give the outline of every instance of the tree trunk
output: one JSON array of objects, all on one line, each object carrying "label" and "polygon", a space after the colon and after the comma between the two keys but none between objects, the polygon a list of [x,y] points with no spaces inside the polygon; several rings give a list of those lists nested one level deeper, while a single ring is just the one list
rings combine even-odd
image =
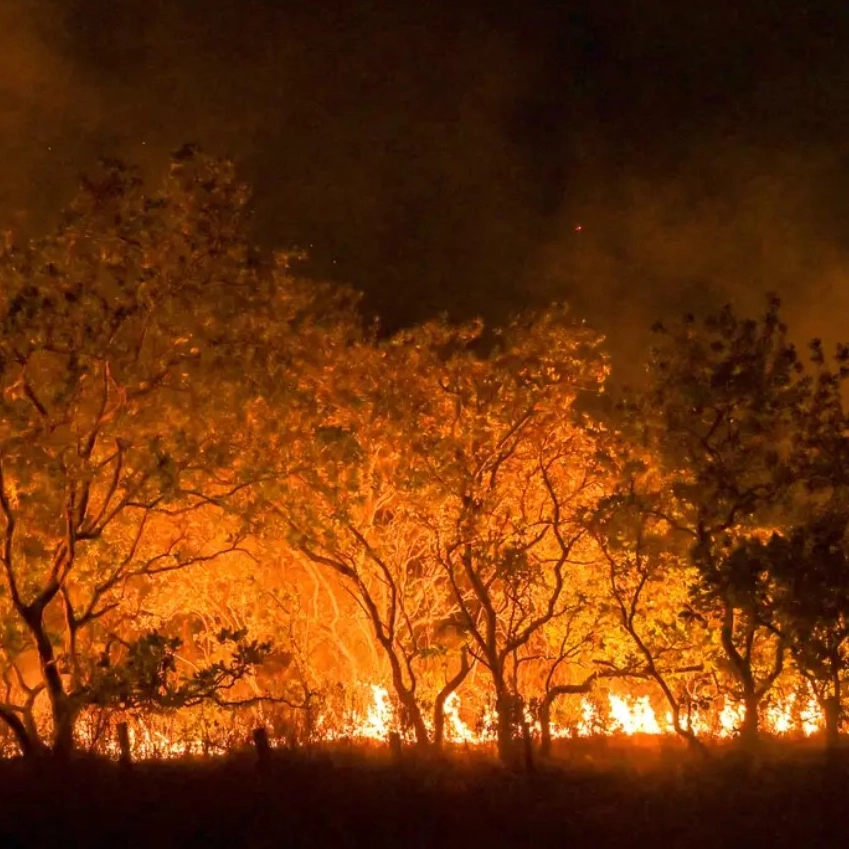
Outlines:
[{"label": "tree trunk", "polygon": [[746,750],[750,750],[756,747],[759,735],[759,719],[758,712],[760,699],[750,681],[744,681],[743,703],[744,709],[743,719],[739,730],[741,747]]},{"label": "tree trunk", "polygon": [[841,724],[842,683],[840,673],[842,663],[839,654],[835,651],[831,658],[831,694],[822,704],[825,721],[825,739],[827,751],[832,754],[837,751],[840,741],[839,737]]},{"label": "tree trunk", "polygon": [[397,696],[405,715],[405,719],[413,729],[417,747],[426,749],[429,745],[429,735],[415,693],[415,686],[409,687],[405,684],[399,661],[393,652],[387,647],[392,673],[393,685]]},{"label": "tree trunk", "polygon": [[76,716],[67,703],[67,699],[64,695],[53,707],[53,724],[54,722],[52,753],[57,760],[67,760],[72,754],[75,747],[74,733]]},{"label": "tree trunk", "polygon": [[30,758],[37,756],[41,751],[41,747],[38,740],[32,738],[28,732],[24,723],[17,714],[6,708],[0,707],[0,718],[9,728],[13,734],[23,757]]},{"label": "tree trunk", "polygon": [[535,771],[534,754],[532,736],[529,724],[523,710],[521,719],[522,743],[522,748],[524,760],[524,766],[525,772],[530,773]]},{"label": "tree trunk", "polygon": [[422,748],[427,748],[430,742],[427,728],[423,718],[421,710],[414,693],[405,688],[402,690],[395,688],[405,714],[406,719],[412,727],[414,734],[417,747]]},{"label": "tree trunk", "polygon": [[441,703],[438,698],[434,705],[433,724],[433,746],[436,751],[441,751],[444,740],[444,728],[445,722],[444,709],[444,699]]},{"label": "tree trunk", "polygon": [[839,744],[840,716],[840,707],[839,700],[833,694],[823,699],[821,702],[825,723],[825,742],[827,750],[832,752],[836,750]]},{"label": "tree trunk", "polygon": [[502,763],[509,766],[513,766],[517,754],[516,747],[515,724],[514,720],[515,716],[516,702],[515,696],[507,690],[506,686],[502,684],[497,690],[495,709],[496,713],[496,735],[498,756]]},{"label": "tree trunk", "polygon": [[444,739],[444,729],[445,723],[444,706],[447,699],[465,679],[471,668],[465,648],[462,653],[460,668],[456,675],[449,680],[437,695],[434,706],[433,725],[433,745],[436,750],[441,749]]},{"label": "tree trunk", "polygon": [[[742,686],[744,714],[742,723],[739,730],[739,743],[744,750],[751,750],[757,746],[759,726],[758,709],[760,700],[766,690],[766,684],[760,693],[756,686],[750,659],[750,650],[743,654],[738,650],[734,642],[735,615],[734,608],[726,603],[721,631],[721,642],[734,674]],[[747,633],[749,648],[754,638],[754,628],[750,627]],[[780,653],[777,666],[774,671],[773,680],[780,670]]]},{"label": "tree trunk", "polygon": [[551,727],[551,707],[555,696],[553,691],[548,691],[540,704],[539,714],[540,730],[540,756],[545,759],[550,757],[552,748]]},{"label": "tree trunk", "polygon": [[54,649],[45,629],[43,618],[43,610],[39,605],[24,610],[24,618],[34,639],[38,654],[41,673],[50,703],[53,724],[52,745],[52,752],[55,757],[62,759],[69,757],[74,750],[74,727],[76,719],[76,713],[66,692],[56,661]]},{"label": "tree trunk", "polygon": [[551,730],[551,709],[556,698],[562,695],[575,695],[586,694],[590,692],[597,676],[594,672],[580,684],[567,684],[551,687],[546,693],[540,704],[539,712],[540,732],[540,754],[544,759],[550,756],[552,747]]},{"label": "tree trunk", "polygon": [[689,715],[686,727],[681,721],[681,711],[680,706],[669,689],[664,691],[667,696],[667,700],[670,705],[673,721],[673,729],[678,736],[685,740],[688,750],[696,753],[702,757],[707,759],[708,753],[707,747],[698,738],[696,734],[690,726]]}]

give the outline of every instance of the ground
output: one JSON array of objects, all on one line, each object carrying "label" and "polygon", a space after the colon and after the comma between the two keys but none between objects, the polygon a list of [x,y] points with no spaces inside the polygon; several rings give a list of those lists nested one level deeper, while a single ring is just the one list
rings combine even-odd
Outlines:
[{"label": "ground", "polygon": [[502,847],[688,847],[821,847],[846,845],[847,828],[844,816],[849,798],[849,758],[824,759],[819,752],[803,750],[749,764],[726,752],[704,764],[679,757],[663,760],[642,757],[592,758],[585,752],[529,774],[509,771],[486,759],[464,755],[439,763],[406,760],[395,765],[383,754],[356,752],[278,754],[262,769],[249,754],[210,762],[176,762],[136,765],[129,772],[105,762],[78,761],[59,769],[8,762],[0,764],[0,848],[36,847],[149,849],[312,847],[358,847],[498,849]]}]

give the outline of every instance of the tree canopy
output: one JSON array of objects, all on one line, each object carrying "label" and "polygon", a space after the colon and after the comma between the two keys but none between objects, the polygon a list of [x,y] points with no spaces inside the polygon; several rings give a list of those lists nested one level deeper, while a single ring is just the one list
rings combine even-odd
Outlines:
[{"label": "tree canopy", "polygon": [[98,177],[85,180],[56,232],[0,252],[0,720],[24,753],[71,753],[94,712],[110,716],[249,707],[287,734],[309,738],[339,719],[360,687],[386,685],[398,707],[395,729],[425,747],[442,745],[455,691],[491,730],[504,761],[514,760],[536,723],[550,742],[553,710],[565,724],[578,722],[566,696],[634,687],[671,716],[671,727],[695,746],[726,699],[741,705],[740,736],[752,744],[777,689],[808,689],[820,703],[832,741],[841,730],[849,652],[847,550],[847,433],[843,389],[849,352],[842,346],[830,357],[814,339],[805,358],[796,351],[773,297],[758,318],[739,317],[732,308],[660,328],[641,386],[614,390],[604,340],[561,304],[530,312],[498,328],[433,320],[387,336],[361,322],[355,293],[296,277],[292,253],[265,256],[251,246],[248,191],[230,164],[187,147],[174,155],[162,184],[152,189],[131,167],[107,161]]}]

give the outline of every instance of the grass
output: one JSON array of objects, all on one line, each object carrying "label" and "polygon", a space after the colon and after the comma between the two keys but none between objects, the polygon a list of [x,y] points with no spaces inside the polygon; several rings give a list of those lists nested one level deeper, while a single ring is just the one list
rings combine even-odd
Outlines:
[{"label": "grass", "polygon": [[101,760],[78,760],[62,768],[36,768],[20,762],[0,762],[0,848],[15,849],[27,847],[113,847],[117,849],[215,847],[266,849],[273,847],[391,847],[395,849],[476,847],[688,847],[841,847],[847,844],[846,804],[849,799],[849,758],[826,761],[813,749],[783,746],[766,752],[757,764],[746,763],[728,751],[720,751],[709,763],[697,764],[676,752],[653,752],[634,746],[624,750],[609,745],[561,752],[559,760],[530,774],[509,771],[480,755],[458,755],[447,760],[423,762],[409,757],[394,765],[382,751],[348,750],[279,753],[261,770],[249,753],[211,761],[178,761],[138,764],[129,773]]}]

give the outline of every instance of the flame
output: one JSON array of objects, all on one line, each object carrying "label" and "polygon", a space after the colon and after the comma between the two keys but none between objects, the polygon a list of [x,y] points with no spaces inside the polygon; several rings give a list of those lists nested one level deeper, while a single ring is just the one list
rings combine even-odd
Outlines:
[{"label": "flame", "polygon": [[742,704],[733,704],[729,700],[725,699],[721,710],[719,714],[720,731],[719,736],[724,737],[731,736],[741,724],[743,719],[744,711]]},{"label": "flame", "polygon": [[[663,736],[675,734],[671,711],[658,718],[649,696],[608,693],[605,705],[586,697],[580,702],[580,719],[572,726],[553,723],[550,729],[551,736],[556,739],[610,735],[634,736],[639,735]],[[822,712],[812,694],[800,699],[793,693],[770,704],[763,711],[763,731],[778,736],[795,734],[808,737],[820,732],[824,725]],[[400,725],[387,688],[371,685],[373,700],[364,715],[350,717],[348,737],[366,740],[385,740],[391,730],[397,729]],[[496,717],[493,704],[485,705],[475,729],[461,718],[461,698],[456,692],[449,696],[444,705],[446,740],[471,745],[481,745],[493,742]],[[690,716],[681,718],[684,725],[700,736],[715,739],[730,739],[738,732],[744,713],[743,705],[724,697],[714,717],[704,712],[694,711]],[[526,713],[526,720],[533,734],[540,734],[539,724],[530,713]]]},{"label": "flame", "polygon": [[370,685],[372,694],[372,702],[367,712],[363,723],[357,730],[356,736],[368,739],[381,740],[386,738],[395,725],[394,711],[387,688],[379,685]]},{"label": "flame", "polygon": [[823,712],[819,705],[813,697],[809,696],[805,703],[800,710],[800,716],[802,732],[805,736],[811,736],[819,732],[824,728],[825,722]]},{"label": "flame", "polygon": [[[602,727],[597,707],[589,700],[585,698],[581,702],[581,720],[578,724],[577,729],[577,735],[582,737],[595,735],[601,733]],[[566,736],[572,736],[567,734]]]},{"label": "flame", "polygon": [[460,702],[458,694],[455,690],[446,699],[443,706],[443,710],[445,718],[445,734],[447,739],[453,742],[472,744],[477,743],[477,735],[462,719],[459,714]]},{"label": "flame", "polygon": [[[250,740],[252,729],[265,721],[261,715],[233,717],[227,727],[217,722],[200,733],[195,725],[172,718],[144,716],[126,716],[133,759],[141,760],[224,754]],[[604,697],[585,697],[576,705],[578,718],[570,723],[552,723],[550,732],[553,739],[600,736],[675,735],[671,713],[657,714],[649,696],[610,692]],[[312,739],[318,741],[348,740],[385,742],[393,730],[409,741],[412,734],[403,727],[402,718],[387,687],[374,683],[359,685],[365,703],[358,709],[350,709],[345,716],[332,718],[328,713],[317,716]],[[762,731],[771,735],[809,737],[821,732],[824,726],[823,714],[812,692],[799,692],[778,695],[763,706]],[[470,723],[467,718],[475,715],[470,709],[464,712],[460,693],[452,692],[444,702],[445,740],[449,743],[476,746],[491,744],[495,738],[496,716],[493,704],[484,704],[478,712],[478,722]],[[682,716],[682,723],[704,739],[730,739],[738,732],[744,714],[743,705],[725,697],[712,712],[695,710]],[[115,731],[116,715],[106,727],[93,716],[84,716],[77,729],[77,739],[82,749],[118,759],[120,752]],[[539,722],[527,711],[525,718],[533,736],[540,735]],[[0,756],[12,754],[11,743],[5,742]],[[281,744],[284,740],[272,740],[272,744]]]},{"label": "flame", "polygon": [[641,696],[630,700],[626,697],[609,694],[610,725],[609,730],[614,733],[622,733],[626,735],[643,734],[655,735],[664,733],[659,724],[650,703],[649,696]]}]

